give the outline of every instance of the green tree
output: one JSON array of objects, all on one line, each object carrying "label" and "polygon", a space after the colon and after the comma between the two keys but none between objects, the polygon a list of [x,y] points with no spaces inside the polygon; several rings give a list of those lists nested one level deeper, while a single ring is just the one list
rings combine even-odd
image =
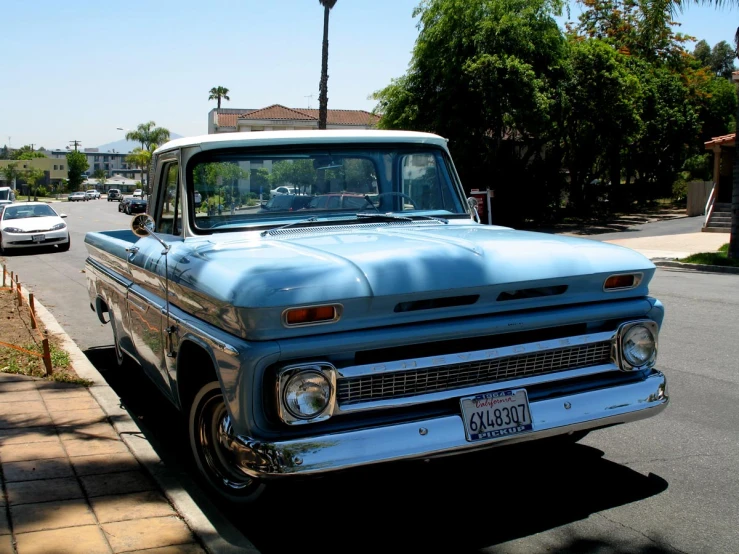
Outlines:
[{"label": "green tree", "polygon": [[68,152],[66,156],[67,164],[68,183],[71,191],[79,191],[83,181],[83,174],[89,167],[85,154],[76,150]]},{"label": "green tree", "polygon": [[318,129],[326,129],[328,98],[327,93],[328,71],[328,52],[329,44],[328,40],[329,24],[329,14],[336,4],[338,0],[319,0],[320,5],[323,6],[324,12],[322,51],[321,74],[319,85],[319,114]]},{"label": "green tree", "polygon": [[1,169],[0,170],[2,173],[6,182],[7,182],[7,186],[12,187],[22,175],[22,171],[18,169],[18,163],[10,163]]},{"label": "green tree", "polygon": [[311,191],[313,186],[316,182],[316,170],[313,166],[313,162],[307,159],[301,160],[284,160],[273,163],[272,171],[269,176],[269,181],[273,189],[281,185],[297,187],[304,192]]},{"label": "green tree", "polygon": [[[737,102],[737,106],[735,114],[735,146],[733,176],[732,209],[732,220],[729,251],[727,256],[734,259],[739,259],[739,102]],[[734,37],[735,54],[739,60],[739,26]],[[737,93],[739,96],[739,82],[737,85]]]},{"label": "green tree", "polygon": [[28,201],[32,200],[31,199],[31,195],[33,192],[34,201],[37,201],[37,195],[36,190],[39,182],[44,179],[45,175],[44,171],[38,168],[31,168],[26,169],[23,173],[23,178],[26,182],[28,186]]},{"label": "green tree", "polygon": [[126,140],[129,140],[141,143],[141,149],[153,152],[157,146],[161,145],[169,140],[170,134],[169,130],[161,127],[157,127],[155,121],[150,121],[138,125],[136,130],[127,132],[125,136]]},{"label": "green tree", "polygon": [[731,79],[732,73],[735,69],[734,63],[735,49],[725,41],[721,41],[714,46],[711,52],[710,61],[710,66],[715,75],[728,79]]},{"label": "green tree", "polygon": [[0,150],[0,160],[6,160],[11,159],[11,156],[9,148],[5,144]]},{"label": "green tree", "polygon": [[708,43],[704,40],[700,40],[695,46],[693,53],[693,55],[698,61],[701,65],[701,67],[711,67],[711,49]]},{"label": "green tree", "polygon": [[561,88],[568,71],[568,45],[554,18],[558,4],[545,0],[431,0],[420,5],[413,13],[419,20],[419,33],[407,73],[373,95],[377,103],[375,111],[382,114],[379,128],[431,131],[446,137],[463,181],[468,187],[483,188],[495,186],[496,204],[506,206],[498,211],[500,222],[515,223],[525,216],[523,206],[542,214],[550,213],[557,193],[538,193],[544,190],[555,191],[562,181],[558,160],[563,93]]},{"label": "green tree", "polygon": [[221,86],[210,88],[208,100],[217,100],[217,109],[221,109],[221,101],[223,100],[230,101],[230,97],[228,95],[229,89]]},{"label": "green tree", "polygon": [[26,145],[13,151],[11,155],[11,159],[20,160],[28,160],[38,158],[46,158],[47,156],[41,152],[33,150],[33,147],[30,145]]}]

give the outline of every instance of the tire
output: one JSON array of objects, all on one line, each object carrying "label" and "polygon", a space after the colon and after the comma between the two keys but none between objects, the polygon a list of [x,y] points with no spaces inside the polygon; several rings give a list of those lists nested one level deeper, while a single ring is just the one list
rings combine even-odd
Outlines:
[{"label": "tire", "polygon": [[58,245],[58,250],[61,252],[65,252],[69,250],[71,245],[71,236],[68,235],[68,242],[64,243]]},{"label": "tire", "polygon": [[202,476],[208,484],[220,497],[233,503],[244,504],[254,502],[264,492],[265,484],[258,480],[248,477],[235,467],[231,461],[231,453],[218,441],[218,429],[231,424],[220,386],[216,380],[203,385],[197,393],[189,409],[188,430],[190,444],[194,459]]},{"label": "tire", "polygon": [[4,248],[2,240],[2,235],[0,235],[0,255],[6,256],[7,254],[8,256],[8,251]]}]

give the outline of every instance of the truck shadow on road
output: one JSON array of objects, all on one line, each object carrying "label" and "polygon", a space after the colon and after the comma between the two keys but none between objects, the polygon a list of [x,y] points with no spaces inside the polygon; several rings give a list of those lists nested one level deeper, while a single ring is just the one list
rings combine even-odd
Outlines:
[{"label": "truck shadow on road", "polygon": [[[112,347],[89,350],[85,353],[117,393],[163,461],[175,473],[223,538],[238,545],[241,532],[264,554],[287,552],[307,553],[384,552],[473,552],[521,538],[583,520],[605,510],[646,499],[667,490],[668,482],[655,474],[644,475],[605,458],[605,452],[580,444],[550,448],[529,444],[493,449],[457,457],[397,463],[355,470],[332,476],[295,481],[271,488],[256,506],[228,506],[198,486],[185,432],[177,412],[134,364],[116,369]],[[555,552],[623,552],[607,536],[571,536]],[[628,552],[657,553],[674,551],[648,540],[643,548],[629,543]]]}]

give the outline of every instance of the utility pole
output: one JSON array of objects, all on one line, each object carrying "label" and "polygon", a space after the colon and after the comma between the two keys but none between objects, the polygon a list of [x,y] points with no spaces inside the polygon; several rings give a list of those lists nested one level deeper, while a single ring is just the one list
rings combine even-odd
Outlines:
[{"label": "utility pole", "polygon": [[78,150],[78,146],[81,145],[81,142],[77,140],[72,140],[74,141],[70,141],[70,145],[71,143],[72,145],[73,143],[75,152]]},{"label": "utility pole", "polygon": [[35,143],[34,145],[34,143],[30,143],[29,145],[31,148],[31,152],[35,151],[34,150]]}]

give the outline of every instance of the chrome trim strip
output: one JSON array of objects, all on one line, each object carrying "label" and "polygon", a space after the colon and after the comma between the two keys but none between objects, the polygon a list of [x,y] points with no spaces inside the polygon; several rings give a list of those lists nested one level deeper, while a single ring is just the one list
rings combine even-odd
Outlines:
[{"label": "chrome trim strip", "polygon": [[433,457],[477,450],[533,440],[570,432],[590,429],[648,418],[661,412],[669,402],[666,378],[660,371],[652,371],[643,381],[530,402],[530,407],[534,430],[523,434],[471,443],[466,440],[463,421],[458,414],[411,422],[276,442],[265,442],[242,436],[228,436],[228,442],[242,471],[251,476],[262,478],[324,473],[383,462]]},{"label": "chrome trim strip", "polygon": [[493,349],[467,352],[448,355],[401,360],[378,364],[370,364],[348,367],[339,369],[339,378],[349,378],[393,372],[410,371],[429,368],[437,368],[441,366],[463,363],[468,363],[532,353],[606,341],[615,341],[617,330],[597,333],[510,346]]},{"label": "chrome trim strip", "polygon": [[119,274],[115,272],[103,265],[98,262],[92,257],[88,257],[85,262],[90,265],[94,270],[98,271],[124,287],[127,288],[132,285],[132,281],[123,277]]},{"label": "chrome trim strip", "polygon": [[337,403],[335,409],[335,415],[353,413],[371,410],[405,407],[466,396],[514,388],[518,388],[591,375],[613,371],[620,371],[616,363],[604,364],[583,368],[554,372],[532,377],[522,378],[461,388],[406,397],[354,403],[342,406]]},{"label": "chrome trim strip", "polygon": [[[636,288],[640,285],[643,280],[644,272],[626,272],[624,273],[620,273],[609,275],[603,282],[603,286],[602,288],[603,292],[619,292],[629,290]],[[620,276],[623,275],[634,275],[634,282],[631,286],[627,287],[623,287],[606,289],[604,284],[612,277]]]},{"label": "chrome trim strip", "polygon": [[[343,314],[343,305],[339,303],[331,303],[325,304],[303,306],[295,306],[287,308],[282,312],[281,317],[282,325],[286,328],[293,328],[313,326],[335,323],[339,321]],[[287,314],[289,311],[303,309],[319,308],[322,307],[334,307],[334,318],[329,320],[323,320],[315,322],[310,322],[294,324],[289,324],[287,321]]]}]

